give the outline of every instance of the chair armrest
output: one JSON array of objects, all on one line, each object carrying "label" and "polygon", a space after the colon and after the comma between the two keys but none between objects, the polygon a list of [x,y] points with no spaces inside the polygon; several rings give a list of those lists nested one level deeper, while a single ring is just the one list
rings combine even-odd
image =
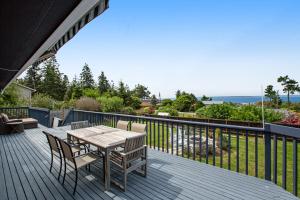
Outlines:
[{"label": "chair armrest", "polygon": [[22,120],[20,119],[11,119],[5,123],[18,122],[22,122]]},{"label": "chair armrest", "polygon": [[113,152],[118,154],[122,157],[126,157],[128,155],[140,150],[144,149],[144,148],[148,146],[144,145],[140,147],[131,151],[125,153],[123,152],[113,151]]}]

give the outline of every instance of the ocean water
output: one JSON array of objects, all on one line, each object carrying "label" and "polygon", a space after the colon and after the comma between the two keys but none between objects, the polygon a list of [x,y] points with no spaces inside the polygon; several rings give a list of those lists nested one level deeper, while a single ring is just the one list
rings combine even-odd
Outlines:
[{"label": "ocean water", "polygon": [[[216,96],[211,98],[216,101],[220,101],[236,103],[252,103],[261,102],[261,96]],[[294,96],[290,96],[290,101],[293,102],[300,102],[300,95],[292,95]],[[281,100],[287,102],[287,96],[280,96]]]}]

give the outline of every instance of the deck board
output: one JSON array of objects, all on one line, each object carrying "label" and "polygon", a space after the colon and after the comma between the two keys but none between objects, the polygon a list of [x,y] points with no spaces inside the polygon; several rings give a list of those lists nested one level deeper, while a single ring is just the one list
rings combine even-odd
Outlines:
[{"label": "deck board", "polygon": [[[260,199],[264,200],[271,199],[299,199],[271,182],[248,176],[184,158],[175,156],[155,150],[149,149],[149,157],[148,174],[147,178],[141,177],[136,174],[131,173],[128,178],[128,191],[124,192],[113,185],[110,192],[104,192],[104,188],[102,180],[102,165],[101,160],[91,167],[91,172],[84,170],[86,169],[79,170],[79,178],[76,195],[72,195],[72,191],[74,184],[74,173],[68,169],[64,187],[57,179],[59,168],[59,164],[56,160],[51,174],[49,171],[50,163],[50,154],[47,142],[41,130],[47,130],[62,138],[66,138],[65,130],[69,130],[69,127],[61,127],[54,129],[49,129],[41,126],[36,129],[26,130],[24,134],[0,135],[0,194],[1,200],[28,199],[34,199],[67,200],[80,199],[95,200],[100,199],[107,200],[114,199],[118,200],[123,199],[130,199],[134,200],[139,199],[155,199],[159,200],[176,199],[186,200],[197,199]],[[113,169],[111,177],[120,179],[118,172]]]}]

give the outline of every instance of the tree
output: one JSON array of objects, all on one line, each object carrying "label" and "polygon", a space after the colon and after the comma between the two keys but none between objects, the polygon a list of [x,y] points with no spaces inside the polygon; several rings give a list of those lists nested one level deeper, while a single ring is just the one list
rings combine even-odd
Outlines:
[{"label": "tree", "polygon": [[177,99],[180,95],[181,97],[181,92],[182,91],[178,90],[176,92],[176,97]]},{"label": "tree", "polygon": [[80,81],[81,87],[86,88],[93,88],[95,83],[93,77],[92,73],[88,65],[88,64],[84,63],[86,64],[84,65],[81,73],[80,74]]},{"label": "tree", "polygon": [[152,95],[150,99],[150,101],[151,105],[155,107],[158,103],[158,100],[155,95]]},{"label": "tree", "polygon": [[193,97],[191,97],[193,96],[189,94],[186,94],[179,96],[173,103],[174,108],[179,111],[184,112],[188,112],[193,110],[193,105],[196,103]]},{"label": "tree", "polygon": [[66,92],[66,88],[63,86],[63,82],[62,73],[60,73],[59,69],[59,65],[56,60],[55,55],[44,62],[43,71],[42,69],[43,78],[41,84],[41,88],[40,93],[43,93],[48,95],[56,100],[63,100],[64,96]]},{"label": "tree", "polygon": [[102,71],[99,77],[98,78],[98,87],[100,95],[104,93],[109,91],[110,89],[110,85],[108,80],[103,71]]},{"label": "tree", "polygon": [[206,97],[208,96],[203,95],[201,99],[201,101],[212,101],[212,98],[210,97]]},{"label": "tree", "polygon": [[140,84],[138,84],[138,86],[137,84],[133,90],[133,92],[134,96],[138,97],[142,99],[148,98],[150,95],[151,94],[147,87],[144,86]]},{"label": "tree", "polygon": [[276,91],[274,90],[272,85],[268,85],[265,90],[265,95],[268,99],[269,97],[269,99],[271,102],[276,94]]},{"label": "tree", "polygon": [[40,67],[38,66],[40,65],[33,64],[27,71],[25,76],[24,79],[24,85],[26,85],[28,87],[32,88],[36,90],[39,90],[40,88],[42,76]]},{"label": "tree", "polygon": [[288,103],[289,106],[290,104],[290,95],[295,93],[296,92],[300,92],[300,88],[298,82],[294,80],[289,78],[287,74],[286,76],[280,76],[277,80],[283,87],[283,92],[286,93],[287,93]]},{"label": "tree", "polygon": [[131,100],[131,93],[129,89],[128,85],[125,85],[124,82],[120,81],[119,84],[119,86],[117,90],[117,96],[118,96],[123,99],[125,107],[126,106],[130,106]]}]

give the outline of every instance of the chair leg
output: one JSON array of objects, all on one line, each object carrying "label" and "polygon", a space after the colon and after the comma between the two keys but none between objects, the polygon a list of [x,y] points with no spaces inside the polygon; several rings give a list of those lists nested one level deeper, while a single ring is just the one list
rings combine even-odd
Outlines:
[{"label": "chair leg", "polygon": [[64,170],[63,183],[62,183],[63,185],[65,180],[66,174],[66,161],[64,159]]},{"label": "chair leg", "polygon": [[125,188],[123,188],[126,193],[127,187],[127,174],[128,173],[124,172],[124,180],[123,187]]},{"label": "chair leg", "polygon": [[59,158],[60,160],[60,168],[58,177],[58,181],[59,181],[62,169],[62,159],[61,154]]},{"label": "chair leg", "polygon": [[53,153],[51,151],[51,161],[50,172],[51,172],[53,165]]},{"label": "chair leg", "polygon": [[73,195],[75,194],[77,185],[78,177],[78,172],[76,168],[75,171],[75,184],[74,188]]},{"label": "chair leg", "polygon": [[105,182],[105,157],[103,155],[103,162],[102,160],[103,166],[103,182]]}]

